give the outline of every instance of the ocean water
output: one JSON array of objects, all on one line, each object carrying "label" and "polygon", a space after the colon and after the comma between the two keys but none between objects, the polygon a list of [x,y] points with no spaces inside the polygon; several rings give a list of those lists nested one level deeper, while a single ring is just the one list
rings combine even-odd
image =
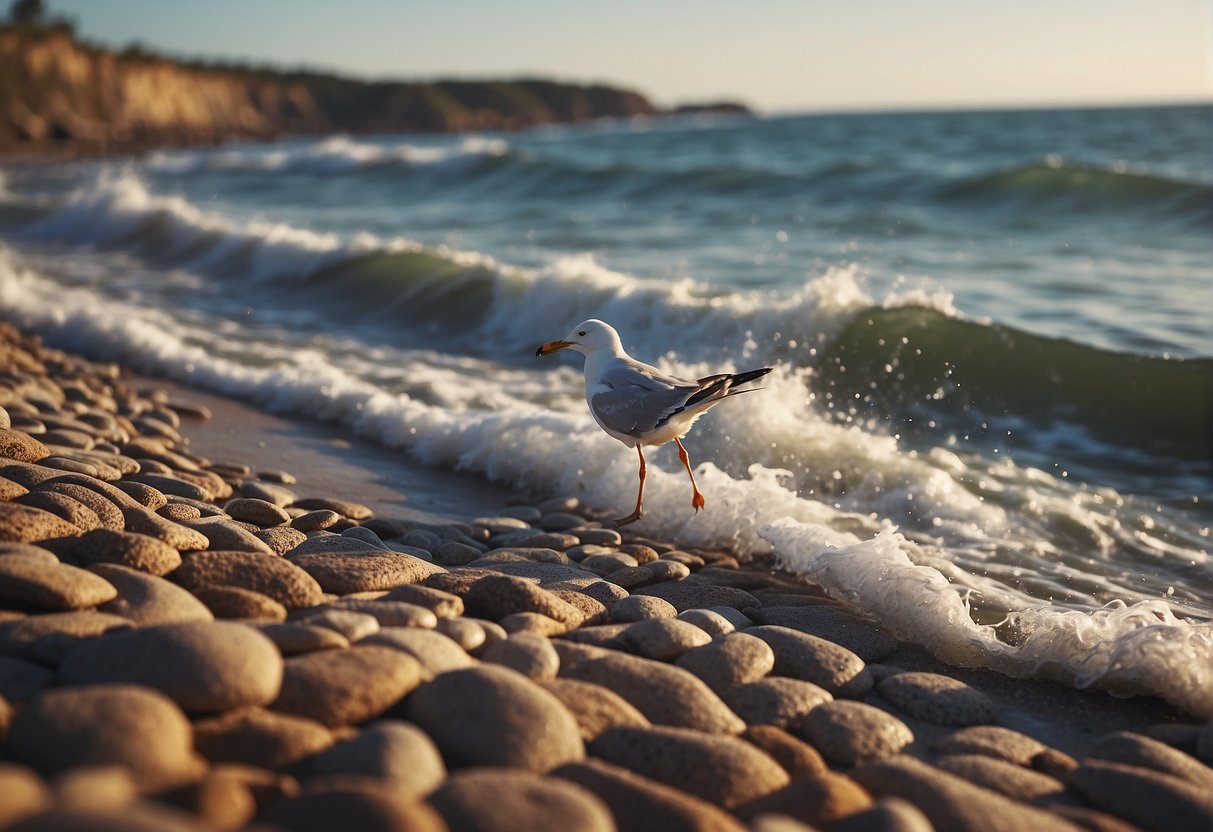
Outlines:
[{"label": "ocean water", "polygon": [[600,431],[587,413],[577,356],[536,359],[535,347],[591,316],[614,323],[631,354],[687,376],[773,365],[763,391],[713,409],[686,441],[708,508],[695,515],[686,478],[669,447],[652,453],[642,532],[688,544],[770,554],[949,661],[1121,692],[1156,694],[1197,715],[1213,715],[1213,473],[1213,245],[1213,107],[1182,108],[701,119],[596,124],[505,135],[306,138],[273,145],[155,152],[133,159],[0,164],[0,314],[65,348],[345,427],[397,453],[539,493],[576,493],[594,507],[625,514],[635,497],[635,455]]}]

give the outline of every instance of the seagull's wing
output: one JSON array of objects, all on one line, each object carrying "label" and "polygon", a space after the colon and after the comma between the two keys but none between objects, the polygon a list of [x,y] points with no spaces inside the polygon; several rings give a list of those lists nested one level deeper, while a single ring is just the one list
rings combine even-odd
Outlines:
[{"label": "seagull's wing", "polygon": [[602,425],[620,434],[639,437],[651,431],[685,405],[690,398],[700,390],[700,385],[657,372],[646,373],[647,365],[626,364],[610,369],[598,379],[590,396],[590,406]]}]

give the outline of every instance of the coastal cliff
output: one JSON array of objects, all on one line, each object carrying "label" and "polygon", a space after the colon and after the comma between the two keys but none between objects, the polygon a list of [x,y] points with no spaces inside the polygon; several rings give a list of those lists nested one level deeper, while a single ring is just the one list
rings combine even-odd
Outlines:
[{"label": "coastal cliff", "polygon": [[162,144],[202,144],[237,138],[270,139],[284,134],[430,132],[521,129],[538,125],[607,118],[658,115],[662,112],[638,92],[599,85],[586,86],[531,79],[508,81],[369,82],[312,72],[285,72],[257,68],[182,63],[132,48],[120,53],[79,42],[68,26],[44,28],[0,26],[0,151],[69,149],[103,151]]}]

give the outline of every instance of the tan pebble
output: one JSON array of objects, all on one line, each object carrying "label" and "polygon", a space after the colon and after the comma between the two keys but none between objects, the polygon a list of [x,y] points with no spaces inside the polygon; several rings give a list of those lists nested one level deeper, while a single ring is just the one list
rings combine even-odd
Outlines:
[{"label": "tan pebble", "polygon": [[[257,473],[257,477],[262,480],[273,482],[285,485],[292,485],[297,482],[297,478],[292,474],[288,472],[280,470],[264,470]],[[242,476],[248,476],[247,470]]]},{"label": "tan pebble", "polygon": [[579,609],[524,579],[501,575],[487,577],[475,583],[464,596],[465,609],[470,615],[500,620],[514,613],[533,612],[561,622],[566,629],[580,625],[584,619]]},{"label": "tan pebble", "polygon": [[10,501],[29,493],[28,489],[24,486],[10,479],[0,476],[0,501]]},{"label": "tan pebble", "polygon": [[502,641],[497,642],[487,648],[481,656],[483,661],[508,667],[535,681],[549,681],[556,678],[560,665],[559,656],[547,638],[533,633],[519,632]]},{"label": "tan pebble", "polygon": [[118,596],[98,609],[102,612],[126,618],[141,626],[152,626],[190,621],[208,621],[214,618],[210,610],[190,592],[163,578],[118,564],[97,562],[88,568],[115,586]]},{"label": "tan pebble", "polygon": [[286,512],[271,502],[254,498],[234,498],[227,501],[224,505],[224,510],[234,519],[251,523],[260,527],[270,527],[288,523],[290,519]]},{"label": "tan pebble", "polygon": [[92,765],[69,769],[56,777],[53,785],[57,804],[61,808],[107,811],[122,810],[136,801],[139,795],[138,786],[128,770],[118,765]]},{"label": "tan pebble", "polygon": [[240,496],[265,500],[281,508],[285,509],[293,504],[297,498],[293,492],[282,486],[269,483],[263,483],[250,480],[245,480],[239,488]]},{"label": "tan pebble", "polygon": [[375,644],[363,643],[344,650],[312,652],[287,659],[280,696],[271,706],[274,710],[311,718],[329,727],[358,724],[380,715],[416,688],[422,678],[422,668],[416,659],[402,651]]},{"label": "tan pebble", "polygon": [[451,829],[500,829],[503,816],[530,832],[564,832],[569,829],[587,832],[612,832],[616,827],[610,811],[598,797],[579,786],[562,779],[525,772],[500,769],[480,769],[454,773],[428,800],[443,816]]},{"label": "tan pebble", "polygon": [[213,829],[234,829],[243,828],[252,821],[257,811],[257,801],[250,786],[241,774],[223,766],[209,771],[199,780],[162,795],[162,800],[181,808]]},{"label": "tan pebble", "polygon": [[717,693],[721,693],[736,685],[757,681],[772,671],[775,664],[775,655],[770,646],[763,640],[745,633],[733,633],[684,653],[676,660],[676,664],[699,678]]},{"label": "tan pebble", "polygon": [[83,567],[99,563],[111,563],[129,567],[158,576],[164,576],[178,568],[182,562],[181,555],[176,549],[159,539],[135,533],[101,528],[90,531],[79,537],[66,540],[59,547],[61,553]]},{"label": "tan pebble", "polygon": [[45,510],[11,502],[0,502],[0,541],[30,542],[54,538],[80,535],[81,529],[57,515]]},{"label": "tan pebble", "polygon": [[643,595],[632,595],[615,602],[611,607],[610,612],[611,621],[620,623],[635,622],[652,619],[674,618],[678,615],[677,611],[669,602],[662,599]]},{"label": "tan pebble", "polygon": [[608,619],[609,613],[607,606],[602,602],[582,592],[568,589],[553,588],[549,586],[548,591],[557,597],[563,600],[579,610],[582,616],[582,626],[599,624],[604,622]]},{"label": "tan pebble", "polygon": [[772,724],[758,724],[751,726],[741,734],[741,738],[757,746],[775,759],[794,780],[801,777],[822,775],[828,771],[828,766],[819,752],[811,746]]},{"label": "tan pebble", "polygon": [[622,588],[628,590],[650,583],[654,580],[654,573],[645,566],[628,567],[611,572],[603,576],[605,580]]},{"label": "tan pebble", "polygon": [[340,633],[351,643],[357,642],[378,632],[380,628],[380,622],[372,615],[347,609],[330,608],[321,608],[314,613],[310,611],[297,620],[311,625],[327,627]]},{"label": "tan pebble", "polygon": [[873,623],[826,605],[816,604],[796,606],[764,606],[756,612],[755,623],[783,626],[823,638],[845,647],[858,655],[866,662],[880,661],[893,653],[897,647],[897,642]]},{"label": "tan pebble", "polygon": [[908,715],[934,724],[966,726],[993,722],[995,717],[994,705],[985,694],[960,681],[942,674],[923,672],[905,672],[886,677],[877,687],[878,693]]},{"label": "tan pebble", "polygon": [[288,526],[281,526],[253,531],[254,536],[263,542],[277,555],[282,555],[293,549],[306,540],[306,536],[301,532]]},{"label": "tan pebble", "polygon": [[753,682],[732,687],[723,693],[722,697],[728,706],[750,725],[767,724],[784,727],[797,722],[819,705],[830,701],[834,698],[825,690],[809,682],[782,677],[772,676]]},{"label": "tan pebble", "polygon": [[[353,592],[376,590],[389,590],[402,584],[417,583],[436,572],[446,571],[441,567],[405,553],[384,551],[347,538],[346,543],[359,543],[366,548],[361,550],[337,546],[332,537],[319,542],[334,550],[299,553],[310,540],[285,555],[286,559],[308,572],[325,591],[341,595]],[[349,554],[359,554],[355,558]]]},{"label": "tan pebble", "polygon": [[[910,802],[894,797],[882,797],[868,809],[858,812],[831,825],[831,832],[871,832],[875,830],[887,830],[891,832],[934,832],[935,828],[924,814]],[[1129,829],[1117,832],[1131,832]]]},{"label": "tan pebble", "polygon": [[778,791],[757,800],[744,807],[742,815],[750,818],[765,814],[773,814],[793,818],[814,828],[822,827],[868,809],[874,802],[868,792],[848,777],[832,772],[826,772],[821,774],[798,779]]},{"label": "tan pebble", "polygon": [[331,498],[307,498],[294,501],[293,505],[311,511],[326,509],[334,511],[343,516],[353,520],[364,520],[370,518],[373,514],[370,508],[355,502]]},{"label": "tan pebble", "polygon": [[182,552],[203,550],[209,547],[209,539],[200,532],[164,518],[141,506],[122,508],[127,530],[157,538]]},{"label": "tan pebble", "polygon": [[197,507],[182,503],[169,503],[156,510],[156,514],[178,523],[183,523],[199,519],[203,515]]},{"label": "tan pebble", "polygon": [[429,736],[412,724],[398,720],[383,719],[365,726],[354,736],[337,743],[312,759],[309,764],[312,771],[322,775],[361,775],[389,781],[398,792],[419,799],[432,792],[446,778],[447,772],[439,751]]},{"label": "tan pebble", "polygon": [[[717,610],[694,608],[679,613],[677,617],[702,629],[713,637],[731,634],[739,628],[734,622]],[[742,628],[749,626],[748,618]],[[733,612],[740,616],[734,609]]]},{"label": "tan pebble", "polygon": [[434,612],[426,607],[401,601],[381,599],[357,599],[346,596],[330,605],[331,609],[347,611],[372,616],[380,626],[425,628],[432,629],[437,626],[438,620]]},{"label": "tan pebble", "polygon": [[0,428],[0,457],[5,457],[22,462],[37,463],[50,455],[50,451],[43,443],[23,431]]},{"label": "tan pebble", "polygon": [[250,552],[198,552],[188,557],[173,578],[188,590],[207,584],[213,584],[237,586],[267,595],[280,603],[288,610],[300,609],[314,606],[323,600],[323,590],[309,574],[282,557]]},{"label": "tan pebble", "polygon": [[870,760],[884,758],[895,754],[915,739],[913,733],[901,720],[872,706],[859,702],[839,700],[821,704],[811,710],[795,728],[795,733],[809,742],[829,760],[841,766],[854,766]]},{"label": "tan pebble", "polygon": [[284,768],[314,755],[330,747],[334,741],[332,733],[324,726],[313,720],[267,710],[257,707],[236,709],[208,719],[199,720],[194,726],[195,745],[199,753],[213,763],[239,763],[273,769]]},{"label": "tan pebble", "polygon": [[769,644],[775,655],[774,674],[811,682],[824,688],[836,696],[861,698],[873,687],[873,680],[864,663],[856,654],[832,642],[780,626],[763,625],[747,628],[746,634],[761,638]]},{"label": "tan pebble", "polygon": [[43,558],[24,555],[10,555],[0,558],[0,601],[42,609],[57,610],[74,610],[97,606],[117,597],[117,590],[105,580],[84,570],[64,564],[49,564]]},{"label": "tan pebble", "polygon": [[616,644],[627,651],[644,657],[661,661],[670,661],[692,649],[709,644],[712,639],[708,634],[694,625],[672,618],[667,618],[639,621],[628,625],[617,637]]},{"label": "tan pebble", "polygon": [[[654,582],[680,582],[690,576],[690,570],[686,565],[673,561],[659,560],[648,563],[645,567],[652,574]],[[709,601],[697,599],[686,603],[690,606],[703,606]]]},{"label": "tan pebble", "polygon": [[205,517],[197,520],[182,521],[180,525],[198,532],[205,536],[208,542],[207,548],[214,550],[260,552],[266,554],[274,554],[272,549],[252,532],[234,521],[218,517]]},{"label": "tan pebble", "polygon": [[990,756],[979,754],[957,754],[938,757],[934,764],[939,768],[971,782],[1022,802],[1033,803],[1060,795],[1066,789],[1062,782],[1050,776]]},{"label": "tan pebble", "polygon": [[82,503],[62,494],[45,491],[34,491],[18,498],[17,502],[52,513],[83,531],[100,528],[103,524],[96,513]]},{"label": "tan pebble", "polygon": [[1210,790],[1213,795],[1213,770],[1201,763],[1198,759],[1158,741],[1142,735],[1126,731],[1119,731],[1105,736],[1088,751],[1088,758],[1118,762],[1151,769],[1186,780],[1199,787]]},{"label": "tan pebble", "polygon": [[487,638],[484,627],[478,622],[458,617],[453,618],[439,618],[435,630],[455,641],[461,648],[470,654],[477,652],[481,647],[487,647]]},{"label": "tan pebble", "polygon": [[428,587],[415,584],[406,584],[392,589],[384,596],[384,600],[391,601],[399,601],[428,608],[439,618],[449,618],[462,615],[464,611],[464,604],[462,598],[457,595]]},{"label": "tan pebble", "polygon": [[574,679],[558,678],[542,682],[544,687],[561,701],[577,721],[582,738],[588,742],[609,728],[622,725],[637,726],[649,726],[649,720],[626,700],[606,687]]},{"label": "tan pebble", "polygon": [[390,783],[375,782],[369,778],[352,778],[346,777],[326,786],[322,778],[314,778],[307,793],[273,802],[257,819],[269,829],[287,829],[299,832],[324,832],[335,829],[378,830],[407,830],[411,832],[446,832],[447,828],[436,811],[427,804],[399,793]]},{"label": "tan pebble", "polygon": [[64,655],[82,642],[113,629],[129,629],[134,625],[131,620],[115,615],[88,610],[34,615],[0,622],[0,653],[27,656],[52,665],[58,664]]},{"label": "tan pebble", "polygon": [[116,488],[129,496],[137,503],[153,511],[157,511],[168,503],[168,498],[165,493],[149,484],[129,479],[124,479],[114,484]]},{"label": "tan pebble", "polygon": [[618,550],[634,558],[639,565],[644,565],[650,563],[659,559],[659,554],[653,547],[646,545],[637,543],[619,544]]},{"label": "tan pebble", "polygon": [[957,730],[932,742],[931,748],[942,754],[982,754],[1006,760],[1020,766],[1031,766],[1033,759],[1049,748],[1034,738],[1008,728],[992,725],[978,725]]},{"label": "tan pebble", "polygon": [[109,529],[120,531],[125,528],[125,520],[119,507],[109,499],[93,490],[77,484],[58,482],[51,482],[39,486],[37,490],[63,494],[89,507],[97,516],[102,526]]},{"label": "tan pebble", "polygon": [[292,656],[322,650],[346,648],[350,646],[347,639],[335,631],[325,628],[297,622],[287,622],[278,624],[258,624],[258,629],[272,641],[283,656]]},{"label": "tan pebble", "polygon": [[553,619],[546,615],[530,611],[510,614],[501,619],[499,623],[507,633],[513,633],[526,632],[547,637],[554,637],[562,635],[569,631],[570,625],[564,622]]},{"label": "tan pebble", "polygon": [[283,621],[287,618],[287,609],[276,600],[259,592],[236,586],[208,584],[192,588],[193,595],[207,607],[216,618],[223,619]]},{"label": "tan pebble", "polygon": [[474,666],[476,662],[455,640],[437,631],[400,627],[382,627],[379,632],[367,638],[365,643],[380,645],[403,651],[414,658],[420,663],[427,678],[453,670]]}]

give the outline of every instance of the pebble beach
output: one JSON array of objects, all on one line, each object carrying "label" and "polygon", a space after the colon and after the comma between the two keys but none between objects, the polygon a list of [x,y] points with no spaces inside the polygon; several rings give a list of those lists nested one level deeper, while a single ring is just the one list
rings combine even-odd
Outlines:
[{"label": "pebble beach", "polygon": [[[1213,827],[1213,725],[1151,697],[1129,698],[944,665],[806,580],[728,551],[684,548],[614,528],[571,496],[544,494],[470,493],[467,516],[440,516],[385,497],[383,482],[407,476],[336,438],[326,447],[345,469],[285,450],[293,436],[204,403],[204,397],[53,349],[5,324],[0,331],[0,828],[10,830],[744,830],[1208,830]],[[190,438],[209,433],[215,446],[240,456],[209,459]],[[242,442],[216,442],[225,430]]]}]

